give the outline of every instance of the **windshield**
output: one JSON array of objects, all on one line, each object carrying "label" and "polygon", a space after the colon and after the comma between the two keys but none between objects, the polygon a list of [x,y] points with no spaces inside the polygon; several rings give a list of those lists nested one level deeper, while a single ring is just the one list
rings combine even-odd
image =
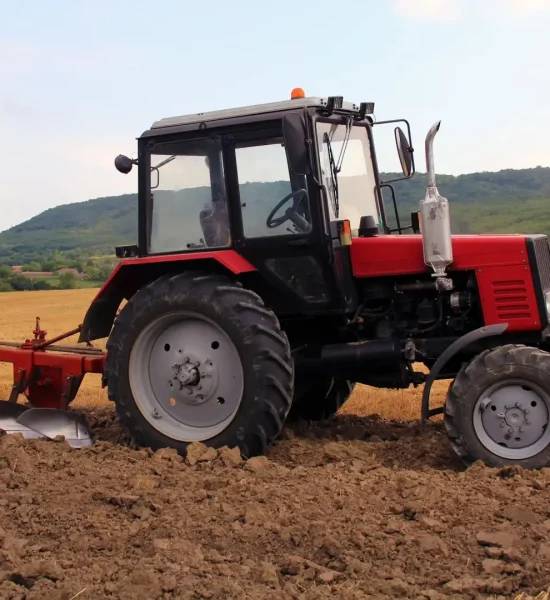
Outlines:
[{"label": "windshield", "polygon": [[361,216],[372,215],[377,223],[381,223],[376,196],[376,185],[368,135],[365,126],[354,126],[348,127],[344,124],[337,124],[318,121],[316,126],[319,145],[320,162],[322,173],[322,181],[326,187],[328,194],[330,220],[345,219],[350,221],[352,231],[358,231]]}]

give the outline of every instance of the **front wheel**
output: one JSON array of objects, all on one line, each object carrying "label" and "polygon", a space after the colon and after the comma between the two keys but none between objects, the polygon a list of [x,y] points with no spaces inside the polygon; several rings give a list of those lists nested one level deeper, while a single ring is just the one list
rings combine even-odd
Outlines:
[{"label": "front wheel", "polygon": [[487,466],[496,467],[517,465],[531,470],[550,466],[550,354],[537,348],[515,345],[505,345],[481,353],[461,369],[448,392],[445,408],[445,426],[454,451],[468,464],[481,459]]},{"label": "front wheel", "polygon": [[264,453],[268,445],[279,436],[289,410],[293,393],[293,365],[288,341],[273,313],[265,308],[259,296],[225,277],[207,274],[185,273],[160,278],[138,291],[120,313],[109,339],[106,369],[109,398],[115,402],[119,419],[139,445],[153,448],[172,447],[183,453],[189,443],[199,441],[211,446],[238,446],[245,457]]}]

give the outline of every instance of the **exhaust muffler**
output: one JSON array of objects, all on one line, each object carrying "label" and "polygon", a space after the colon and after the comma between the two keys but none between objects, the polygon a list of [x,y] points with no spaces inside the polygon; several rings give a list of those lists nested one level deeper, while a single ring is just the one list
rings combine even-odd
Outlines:
[{"label": "exhaust muffler", "polygon": [[420,213],[423,245],[424,261],[427,266],[431,267],[434,272],[432,276],[436,278],[436,287],[440,290],[451,290],[453,286],[452,280],[446,277],[446,270],[453,261],[453,254],[449,201],[440,195],[436,185],[433,146],[434,139],[440,127],[441,120],[432,126],[427,135],[425,143],[427,174],[427,189],[425,198],[420,201]]}]

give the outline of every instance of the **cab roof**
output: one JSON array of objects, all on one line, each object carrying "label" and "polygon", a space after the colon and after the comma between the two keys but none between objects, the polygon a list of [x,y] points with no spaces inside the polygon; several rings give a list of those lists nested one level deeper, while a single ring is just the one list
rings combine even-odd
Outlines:
[{"label": "cab roof", "polygon": [[[326,108],[329,102],[329,97],[305,97],[276,102],[260,104],[234,108],[165,118],[159,120],[153,123],[150,130],[156,130],[195,124],[208,123],[230,119],[246,117],[252,115],[258,115],[270,113],[282,112],[299,108]],[[343,102],[340,110],[352,112],[358,112],[360,108],[359,104],[348,102]]]}]

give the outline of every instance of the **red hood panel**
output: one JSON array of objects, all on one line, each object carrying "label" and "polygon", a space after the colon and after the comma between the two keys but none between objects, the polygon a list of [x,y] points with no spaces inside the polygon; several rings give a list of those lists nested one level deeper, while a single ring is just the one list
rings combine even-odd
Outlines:
[{"label": "red hood panel", "polygon": [[[354,277],[366,277],[413,274],[432,271],[424,265],[422,241],[421,235],[390,235],[370,238],[353,238],[351,248],[351,261]],[[492,266],[506,266],[527,264],[526,237],[518,234],[502,235],[482,234],[484,235],[453,235],[453,248],[454,260],[449,270],[468,270]]]}]

